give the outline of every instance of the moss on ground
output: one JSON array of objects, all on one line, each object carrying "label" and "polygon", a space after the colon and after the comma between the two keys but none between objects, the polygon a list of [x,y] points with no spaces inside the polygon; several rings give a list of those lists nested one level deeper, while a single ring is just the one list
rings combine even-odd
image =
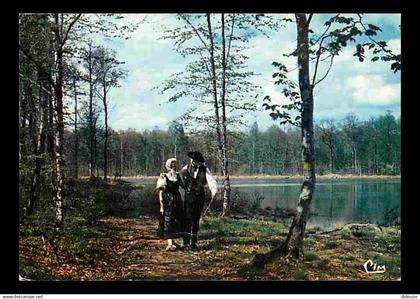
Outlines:
[{"label": "moss on ground", "polygon": [[[327,234],[320,232],[308,235],[304,241],[304,260],[296,262],[279,257],[259,272],[250,268],[250,264],[255,254],[267,252],[286,238],[288,228],[285,224],[256,220],[237,220],[229,218],[207,217],[202,221],[199,237],[199,252],[190,252],[182,249],[172,252],[165,252],[166,242],[158,239],[155,234],[157,222],[154,217],[129,218],[131,219],[105,217],[92,224],[81,221],[80,231],[65,235],[58,243],[59,256],[54,255],[54,247],[39,236],[35,237],[28,236],[20,238],[20,272],[22,276],[33,279],[42,280],[56,279],[61,280],[186,280],[397,280],[400,276],[400,227],[383,228],[382,230],[343,237],[342,230]],[[363,263],[369,259],[380,265],[386,265],[385,274],[368,274],[364,272]]]}]

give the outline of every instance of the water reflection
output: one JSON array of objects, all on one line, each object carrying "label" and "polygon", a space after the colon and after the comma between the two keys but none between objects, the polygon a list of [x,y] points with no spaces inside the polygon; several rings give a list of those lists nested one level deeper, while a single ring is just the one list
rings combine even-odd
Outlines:
[{"label": "water reflection", "polygon": [[[399,221],[400,213],[400,179],[386,180],[370,180],[323,180],[317,182],[314,197],[312,202],[311,211],[312,215],[308,222],[308,226],[316,226],[326,229],[332,229],[336,226],[348,223],[358,222],[367,223],[375,223],[383,225],[392,225]],[[300,180],[252,179],[246,180],[231,180],[232,194],[232,199],[238,196],[243,200],[247,200],[252,203],[257,202],[263,208],[269,207],[275,210],[276,208],[295,208],[300,192],[302,182]],[[154,181],[143,181],[132,179],[134,183],[148,184],[155,183]]]},{"label": "water reflection", "polygon": [[[312,215],[308,222],[308,226],[317,226],[326,229],[332,229],[338,225],[355,222],[386,224],[395,224],[400,214],[400,180],[378,180],[372,181],[350,180],[348,181],[325,181],[317,183],[316,189],[311,208]],[[245,182],[239,183],[232,183],[232,191],[241,193],[251,199],[259,195],[265,197],[260,206],[263,208],[269,207],[275,209],[276,207],[283,208],[291,208],[295,207],[300,191],[301,183],[297,182],[272,182],[268,183],[263,181]],[[391,215],[386,215],[392,211]]]}]

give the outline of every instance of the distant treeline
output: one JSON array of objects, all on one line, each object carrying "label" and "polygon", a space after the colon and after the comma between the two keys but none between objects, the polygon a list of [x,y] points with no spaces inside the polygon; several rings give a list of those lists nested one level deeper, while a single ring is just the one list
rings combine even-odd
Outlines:
[{"label": "distant treeline", "polygon": [[[315,145],[316,171],[320,174],[330,173],[345,174],[350,173],[372,175],[400,175],[400,118],[396,119],[388,110],[384,115],[362,122],[354,115],[350,114],[341,120],[326,120],[315,124]],[[133,176],[138,175],[156,175],[165,170],[164,164],[167,159],[176,156],[181,167],[187,162],[187,151],[198,150],[203,153],[211,170],[216,174],[220,174],[220,164],[217,154],[216,136],[208,132],[187,134],[181,124],[174,121],[167,131],[156,129],[140,132],[130,129],[117,132],[110,128],[108,174],[113,175]],[[230,132],[231,136],[229,147],[231,175],[269,174],[274,175],[292,175],[301,173],[301,130],[293,126],[285,130],[275,124],[263,131],[258,128],[258,123],[254,122],[245,132]],[[80,175],[89,176],[90,168],[89,130],[83,127],[79,129],[77,162]],[[76,165],[75,148],[75,133],[67,131],[65,136],[66,144],[65,149],[66,161],[69,161],[68,170],[71,176]],[[96,131],[95,158],[96,176],[103,176],[103,130],[99,128]]]}]

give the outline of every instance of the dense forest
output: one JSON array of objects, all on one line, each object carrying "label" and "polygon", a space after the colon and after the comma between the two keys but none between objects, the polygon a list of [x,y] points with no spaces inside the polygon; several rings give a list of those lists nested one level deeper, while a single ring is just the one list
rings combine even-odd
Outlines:
[{"label": "dense forest", "polygon": [[[315,153],[318,173],[378,175],[400,175],[400,120],[388,112],[378,117],[373,117],[367,121],[358,120],[357,116],[350,114],[342,120],[327,120],[315,125]],[[217,150],[213,135],[203,132],[188,134],[179,122],[174,121],[166,131],[157,129],[138,132],[132,129],[117,131],[109,129],[108,172],[113,175],[134,176],[157,175],[165,169],[164,164],[169,157],[177,157],[181,167],[186,161],[186,152],[193,150],[199,150],[205,154],[209,166],[216,175],[220,174],[217,161]],[[265,130],[260,130],[256,121],[247,131],[231,132],[232,140],[228,150],[231,163],[231,175],[301,175],[300,152],[300,130],[291,126],[286,130],[276,124]],[[89,176],[90,156],[88,127],[80,127],[77,135],[72,131],[66,131],[65,155],[69,164],[68,171],[70,176],[77,173],[81,176]],[[104,162],[104,130],[103,126],[96,128],[95,161],[96,168],[94,172],[96,176],[103,176]]]},{"label": "dense forest", "polygon": [[[183,72],[173,74],[158,88],[169,102],[187,100],[187,114],[159,128],[137,131],[133,129],[116,130],[108,123],[115,104],[110,98],[110,90],[120,88],[128,73],[124,61],[119,61],[114,50],[106,46],[104,39],[126,40],[142,23],[126,22],[124,16],[115,14],[41,13],[19,15],[19,178],[20,236],[24,237],[25,250],[30,250],[37,241],[45,247],[44,237],[55,255],[56,278],[67,255],[73,256],[78,249],[73,247],[96,234],[100,216],[113,216],[111,206],[127,204],[130,192],[136,188],[123,181],[120,177],[139,176],[156,176],[164,170],[167,158],[176,157],[181,168],[187,161],[187,152],[195,150],[202,152],[210,169],[222,186],[219,199],[223,204],[222,216],[228,216],[231,203],[230,176],[298,175],[304,177],[297,207],[286,216],[294,218],[287,233],[287,227],[263,234],[261,240],[287,235],[288,250],[297,258],[302,247],[310,205],[315,188],[315,174],[401,175],[401,119],[388,110],[366,121],[351,113],[342,118],[317,119],[314,115],[314,89],[330,72],[333,60],[349,44],[358,42],[354,56],[361,62],[365,59],[364,48],[376,55],[371,60],[389,62],[394,73],[400,70],[400,55],[392,52],[385,42],[373,38],[381,29],[375,25],[365,23],[361,14],[344,17],[338,14],[324,23],[325,30],[316,34],[309,27],[314,14],[295,14],[295,20],[260,14],[177,14],[178,25],[163,32],[161,38],[173,41],[175,51],[190,58]],[[247,68],[247,57],[243,53],[252,37],[263,35],[267,36],[289,23],[295,23],[297,42],[295,52],[285,55],[296,59],[298,84],[288,79],[289,72],[282,63],[272,62],[279,69],[273,76],[285,97],[292,102],[281,106],[271,102],[250,79],[257,74]],[[261,130],[258,121],[247,123],[244,116],[263,109],[273,118],[273,126]],[[137,201],[151,202],[151,211],[155,211],[156,193],[144,189]],[[112,225],[121,225],[113,219],[104,219],[112,236]],[[84,252],[79,255],[83,260],[88,255],[91,264],[100,260]],[[155,224],[148,218],[146,236]],[[216,230],[223,231],[223,223],[215,220]],[[275,246],[264,245],[258,252],[266,252]],[[287,111],[301,112],[293,120]],[[270,251],[268,257],[256,264],[265,264],[272,256]],[[316,64],[310,77],[309,63]],[[127,270],[125,266],[112,267]],[[119,274],[111,278],[127,276]]]}]

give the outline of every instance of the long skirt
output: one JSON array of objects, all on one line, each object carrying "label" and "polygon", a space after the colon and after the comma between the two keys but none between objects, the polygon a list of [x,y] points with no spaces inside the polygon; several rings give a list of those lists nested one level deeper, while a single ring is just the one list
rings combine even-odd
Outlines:
[{"label": "long skirt", "polygon": [[164,212],[160,214],[159,219],[158,236],[162,239],[173,239],[178,238],[183,236],[182,229],[182,215],[183,217],[182,200],[179,191],[173,192],[163,191],[163,208]]}]

